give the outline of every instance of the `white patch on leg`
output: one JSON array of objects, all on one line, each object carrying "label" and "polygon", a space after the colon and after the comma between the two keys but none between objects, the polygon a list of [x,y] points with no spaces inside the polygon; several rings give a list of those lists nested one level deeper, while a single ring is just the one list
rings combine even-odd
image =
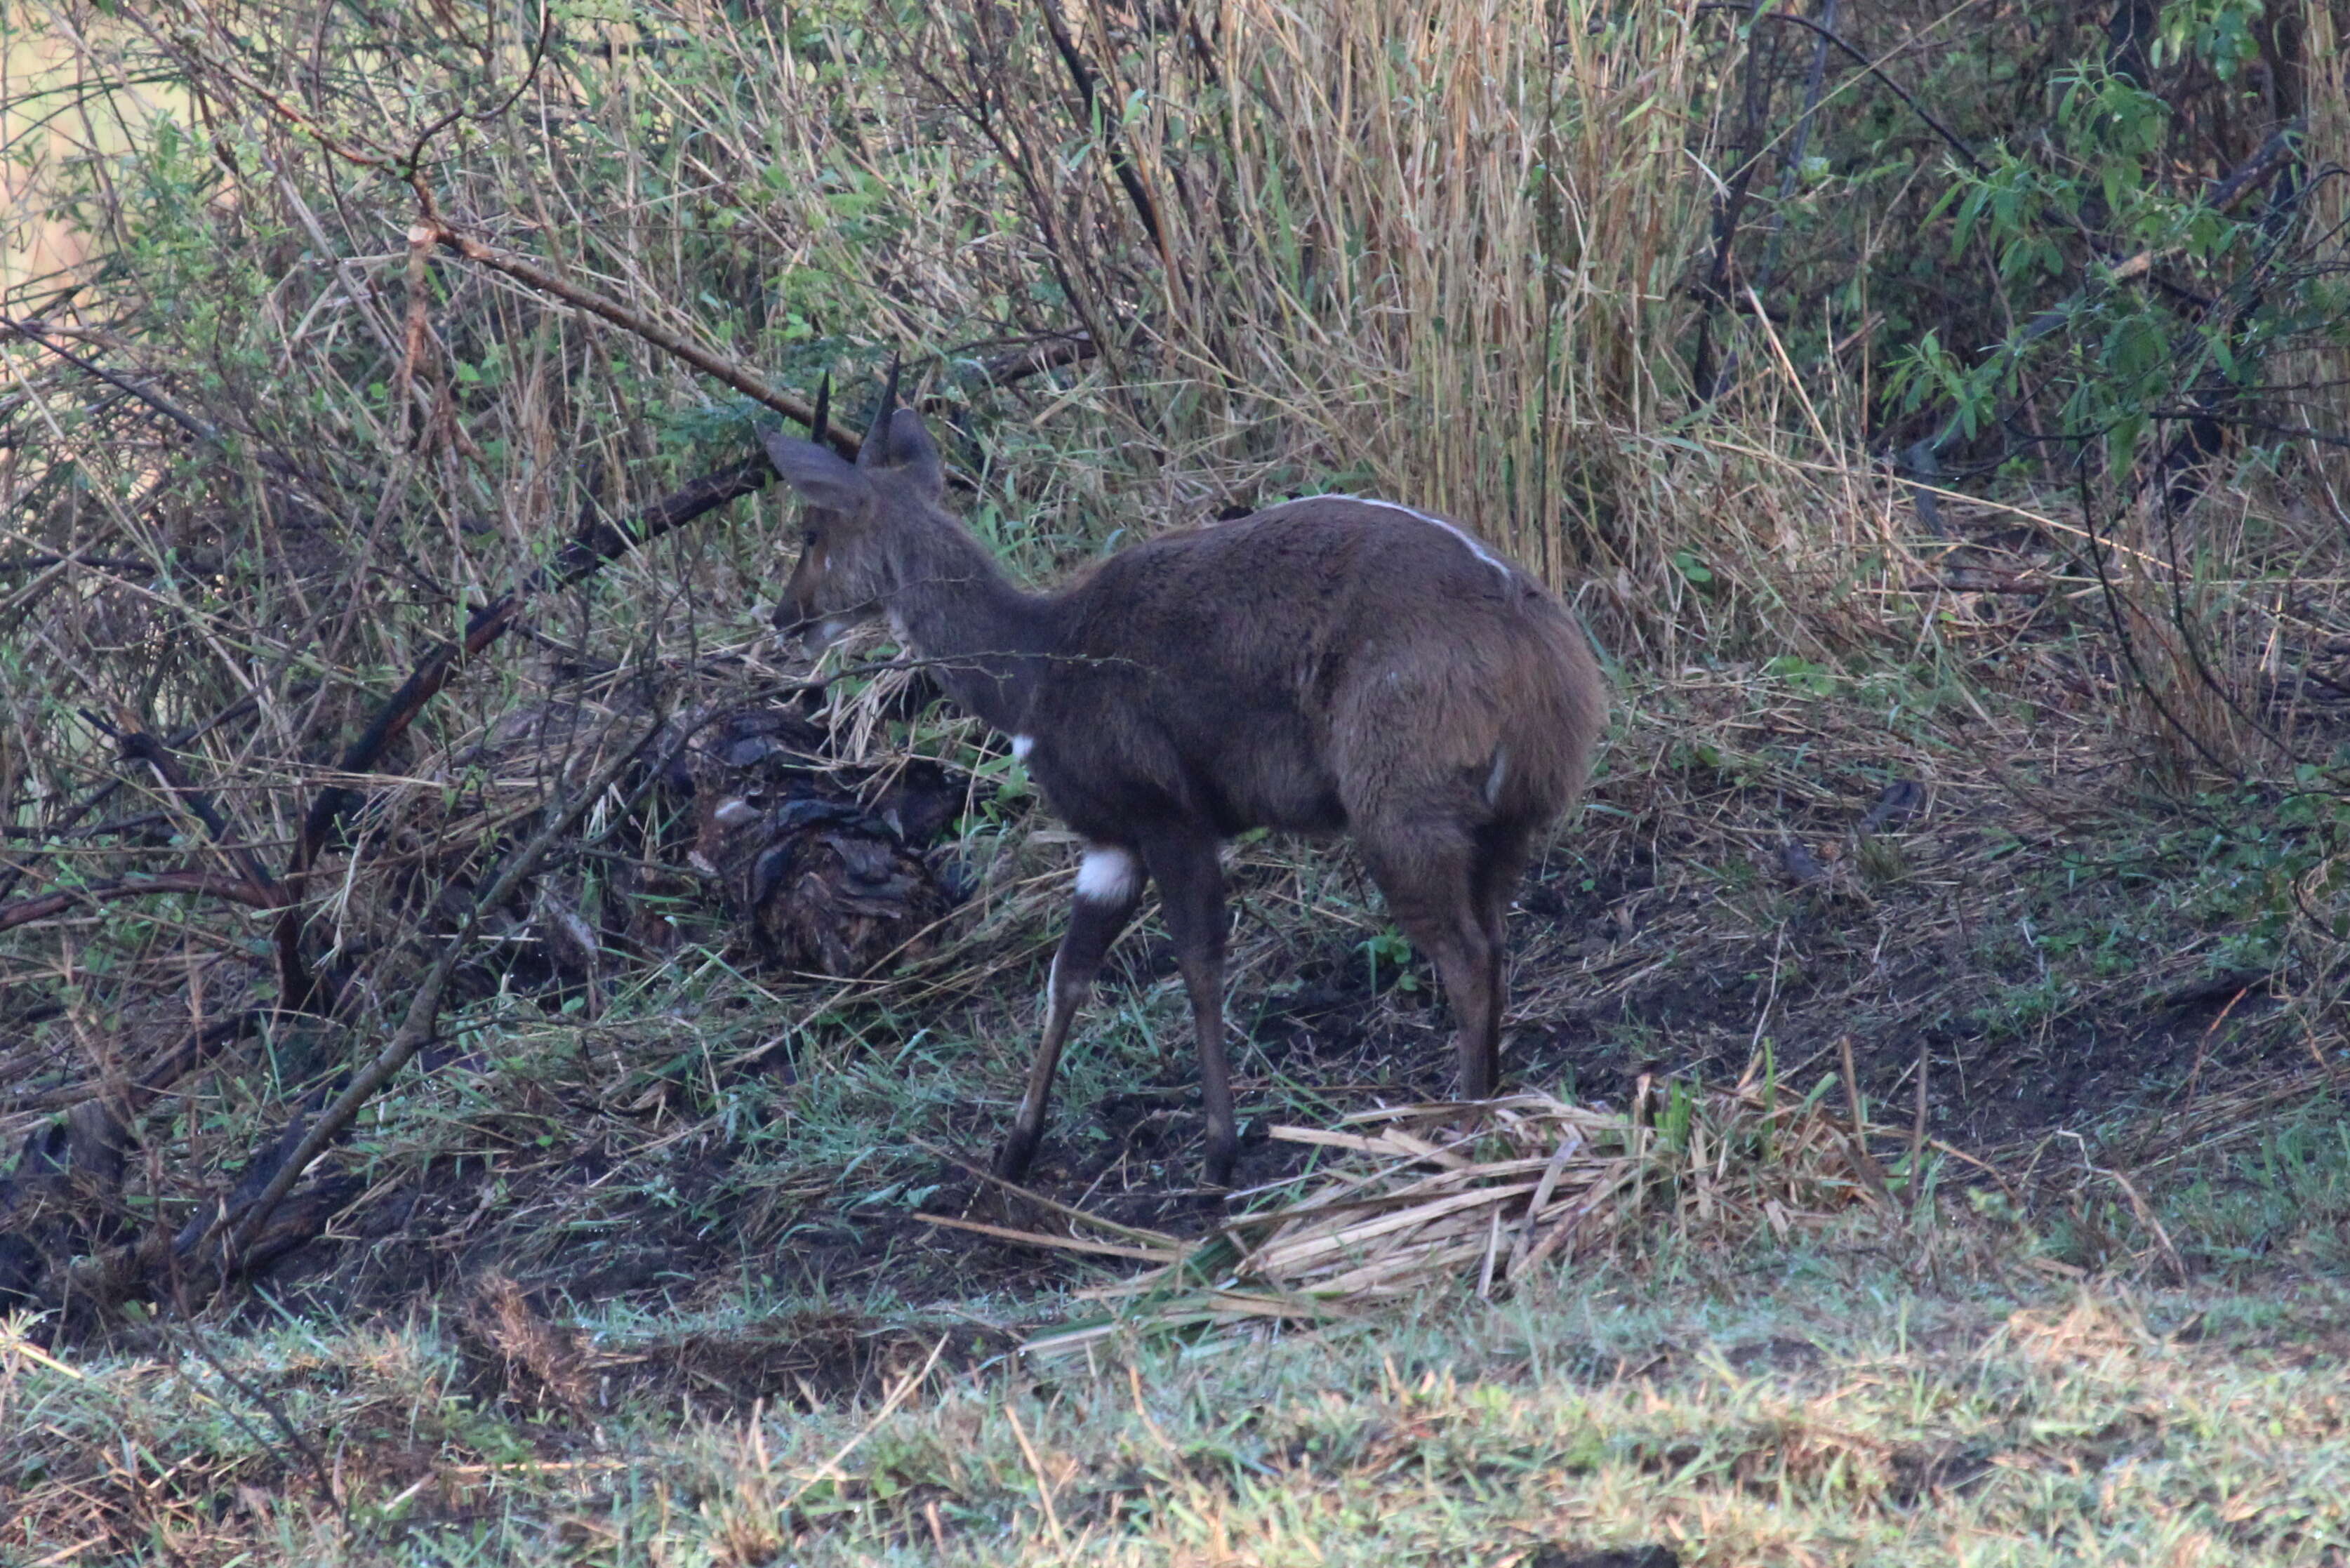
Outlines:
[{"label": "white patch on leg", "polygon": [[855,617],[827,616],[813,622],[802,634],[803,647],[811,659],[817,658],[840,641],[858,627],[858,623]]},{"label": "white patch on leg", "polygon": [[1024,734],[1014,734],[1011,740],[1011,749],[1014,759],[1024,763],[1032,753],[1035,743],[1035,737]]},{"label": "white patch on leg", "polygon": [[1076,877],[1075,896],[1091,902],[1119,903],[1130,898],[1139,886],[1140,867],[1135,857],[1126,850],[1112,846],[1088,847]]},{"label": "white patch on leg", "polygon": [[1505,744],[1497,747],[1491,772],[1482,790],[1486,803],[1490,807],[1497,804],[1506,774],[1508,752]]}]

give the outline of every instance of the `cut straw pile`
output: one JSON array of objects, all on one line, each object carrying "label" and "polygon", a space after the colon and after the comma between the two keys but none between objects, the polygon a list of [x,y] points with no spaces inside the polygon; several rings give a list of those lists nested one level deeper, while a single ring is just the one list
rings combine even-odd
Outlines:
[{"label": "cut straw pile", "polygon": [[1030,1343],[1032,1352],[1079,1348],[1141,1315],[1161,1324],[1331,1315],[1447,1280],[1473,1280],[1481,1294],[1527,1279],[1546,1264],[1638,1248],[1663,1233],[1731,1243],[1765,1230],[1781,1240],[1866,1201],[1892,1210],[1886,1176],[1860,1137],[1812,1099],[1783,1101],[1767,1085],[1710,1091],[1643,1082],[1629,1113],[1528,1093],[1472,1106],[1449,1103],[1382,1109],[1347,1118],[1341,1130],[1276,1127],[1274,1138],[1344,1151],[1317,1172],[1305,1197],[1237,1217],[1196,1244],[1117,1226],[1127,1247],[1019,1232],[1037,1243],[1165,1260],[1147,1274],[1087,1293],[1121,1305],[1117,1316],[1072,1326]]}]

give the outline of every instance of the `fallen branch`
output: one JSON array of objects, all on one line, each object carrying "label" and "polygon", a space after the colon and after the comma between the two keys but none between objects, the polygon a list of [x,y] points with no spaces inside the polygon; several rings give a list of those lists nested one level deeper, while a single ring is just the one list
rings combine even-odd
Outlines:
[{"label": "fallen branch", "polygon": [[1920,594],[1950,592],[2023,595],[2046,594],[2060,586],[2048,579],[2022,573],[1999,573],[1962,570],[1948,577],[1920,577],[1908,581],[1903,591]]},{"label": "fallen branch", "polygon": [[307,1188],[291,1211],[286,1202],[309,1165],[348,1128],[362,1106],[415,1056],[435,1033],[442,995],[484,913],[506,903],[611,786],[639,762],[667,724],[658,716],[637,743],[606,767],[510,857],[468,910],[418,986],[398,1033],[314,1121],[289,1124],[265,1164],[272,1175],[257,1192],[233,1191],[216,1202],[213,1216],[173,1233],[158,1228],[140,1241],[93,1255],[73,1269],[56,1295],[62,1304],[77,1299],[109,1302],[152,1286],[168,1270],[180,1308],[193,1311],[230,1277],[307,1240],[359,1189],[347,1178],[333,1179]]},{"label": "fallen branch", "polygon": [[[519,589],[474,612],[461,640],[440,645],[428,653],[339,758],[337,769],[347,775],[370,773],[423,709],[469,661],[512,628],[527,601],[542,593],[577,584],[620,555],[692,522],[742,496],[763,489],[775,476],[773,466],[763,454],[697,479],[648,507],[629,528],[602,523],[568,543],[557,556]],[[359,797],[348,784],[331,784],[322,791],[307,815],[287,879],[296,889],[341,816]]]},{"label": "fallen branch", "polygon": [[218,1265],[224,1275],[234,1269],[307,1166],[348,1127],[363,1105],[414,1056],[436,1031],[442,994],[484,912],[504,905],[610,787],[636,764],[667,723],[658,716],[638,742],[608,765],[513,855],[468,910],[418,986],[398,1033],[316,1121],[268,1184],[243,1213],[225,1210],[206,1231],[206,1240],[225,1233],[227,1240]]},{"label": "fallen branch", "polygon": [[88,839],[113,836],[122,836],[168,824],[172,819],[170,813],[153,811],[105,820],[79,829],[56,830],[47,827],[0,824],[0,838],[29,842],[68,836]]},{"label": "fallen branch", "polygon": [[0,906],[0,933],[53,917],[81,905],[99,905],[129,898],[170,894],[188,894],[219,898],[255,909],[276,908],[276,899],[243,880],[204,871],[180,870],[121,878],[55,890]]},{"label": "fallen branch", "polygon": [[119,572],[152,573],[153,563],[143,558],[105,556],[81,552],[58,553],[38,552],[0,560],[0,576],[59,566],[76,566]]},{"label": "fallen branch", "polygon": [[[989,386],[1000,388],[1058,369],[1093,358],[1100,349],[1091,334],[1079,330],[1058,335],[1024,349],[983,361],[979,366],[979,379]],[[935,394],[920,401],[926,411],[940,409],[947,400]]]}]

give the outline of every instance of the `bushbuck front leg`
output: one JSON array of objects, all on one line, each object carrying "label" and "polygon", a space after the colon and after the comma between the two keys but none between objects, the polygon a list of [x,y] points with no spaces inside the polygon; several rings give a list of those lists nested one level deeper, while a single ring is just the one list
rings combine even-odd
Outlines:
[{"label": "bushbuck front leg", "polygon": [[1144,853],[1150,873],[1159,888],[1162,909],[1191,1002],[1201,1067],[1201,1097],[1208,1131],[1202,1168],[1206,1186],[1228,1187],[1239,1145],[1222,1019],[1223,958],[1228,929],[1217,840],[1211,833],[1178,831],[1145,839]]},{"label": "bushbuck front leg", "polygon": [[1134,853],[1116,846],[1089,846],[1077,875],[1069,923],[1055,954],[1048,978],[1046,1022],[1014,1127],[1000,1148],[995,1164],[995,1174],[1011,1182],[1024,1179],[1034,1158],[1048,1116],[1052,1087],[1065,1041],[1107,954],[1132,916],[1143,890],[1143,867]]}]

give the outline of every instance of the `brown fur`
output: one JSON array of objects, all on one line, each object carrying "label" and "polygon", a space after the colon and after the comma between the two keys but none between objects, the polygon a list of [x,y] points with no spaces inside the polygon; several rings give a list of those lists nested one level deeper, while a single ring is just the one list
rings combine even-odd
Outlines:
[{"label": "brown fur", "polygon": [[1292,502],[1240,520],[1159,537],[1110,556],[1057,592],[1030,595],[1009,583],[976,539],[939,506],[941,471],[917,414],[884,411],[856,468],[811,443],[771,439],[776,466],[807,497],[806,545],[788,591],[802,623],[824,639],[858,619],[886,614],[958,702],[1028,745],[1028,765],[1049,803],[1093,848],[1055,966],[1044,1043],[1000,1171],[1020,1176],[1040,1138],[1058,1052],[1101,960],[1139,901],[1141,877],[1115,874],[1129,863],[1157,881],[1195,1012],[1208,1116],[1210,1181],[1225,1181],[1237,1144],[1223,1056],[1221,990],[1224,924],[1217,844],[1252,826],[1355,836],[1398,924],[1436,965],[1458,1015],[1461,1094],[1481,1099],[1497,1087],[1504,913],[1535,836],[1576,801],[1605,721],[1605,685],[1578,626],[1547,590],[1431,518],[1343,496]]}]

